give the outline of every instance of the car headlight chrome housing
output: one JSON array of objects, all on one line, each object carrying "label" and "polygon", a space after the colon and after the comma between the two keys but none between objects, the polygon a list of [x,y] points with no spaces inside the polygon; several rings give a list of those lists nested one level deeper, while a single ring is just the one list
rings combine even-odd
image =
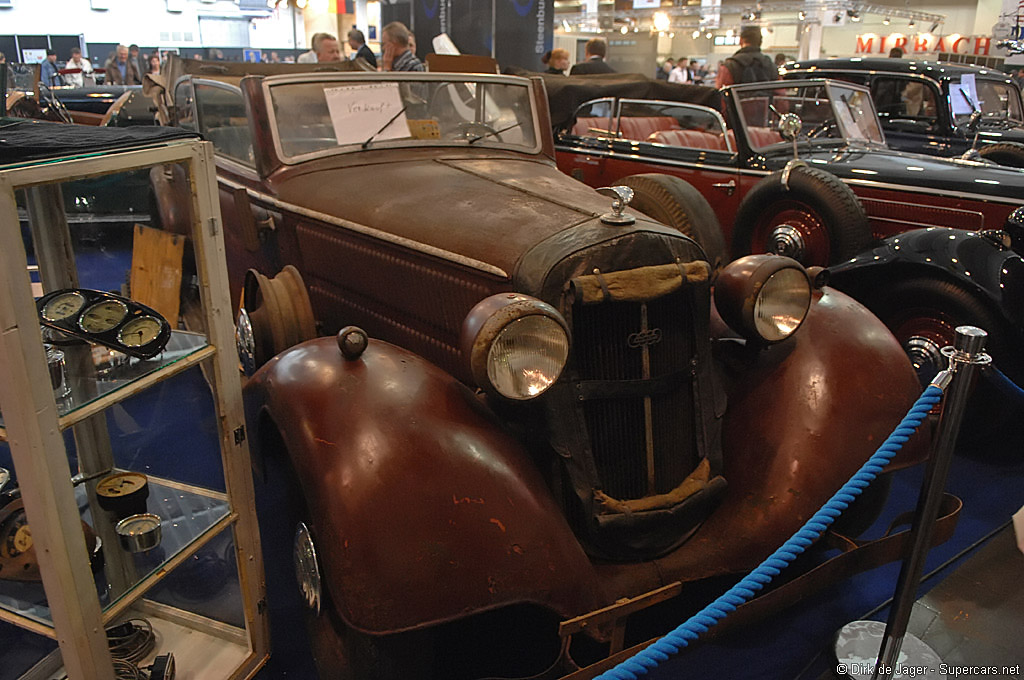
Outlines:
[{"label": "car headlight chrome housing", "polygon": [[570,343],[568,326],[560,314],[550,305],[532,297],[513,293],[502,293],[485,298],[473,308],[463,323],[462,336],[463,355],[468,358],[471,375],[476,384],[488,392],[510,400],[523,401],[538,397],[557,381],[567,361]]},{"label": "car headlight chrome housing", "polygon": [[811,283],[807,271],[796,260],[778,255],[761,254],[742,257],[727,265],[720,273],[715,285],[715,302],[720,315],[728,325],[749,340],[771,343],[779,342],[791,336],[802,324],[809,310],[811,299]]}]

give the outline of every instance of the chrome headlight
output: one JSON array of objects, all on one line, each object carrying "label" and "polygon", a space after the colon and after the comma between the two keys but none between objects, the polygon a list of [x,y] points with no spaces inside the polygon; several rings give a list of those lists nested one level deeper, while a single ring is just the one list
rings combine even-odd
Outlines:
[{"label": "chrome headlight", "polygon": [[567,324],[558,312],[548,304],[529,296],[505,293],[488,297],[476,305],[464,321],[462,333],[462,345],[464,356],[468,357],[470,372],[476,384],[488,391],[512,400],[527,400],[539,396],[557,381],[566,363],[569,349],[569,334]]},{"label": "chrome headlight", "polygon": [[786,257],[762,254],[743,257],[727,265],[719,275],[715,287],[715,300],[719,313],[729,326],[748,339],[772,343],[786,339],[798,329],[808,313],[811,299],[811,285],[807,272],[797,261]]}]

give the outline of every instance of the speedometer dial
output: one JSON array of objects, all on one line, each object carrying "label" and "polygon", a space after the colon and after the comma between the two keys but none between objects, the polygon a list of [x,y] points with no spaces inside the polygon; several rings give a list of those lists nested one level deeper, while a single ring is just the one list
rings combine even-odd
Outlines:
[{"label": "speedometer dial", "polygon": [[58,321],[73,316],[82,308],[86,301],[85,297],[81,294],[77,292],[69,292],[58,295],[47,302],[42,311],[43,317],[49,321]]},{"label": "speedometer dial", "polygon": [[90,333],[102,333],[110,330],[117,326],[127,313],[127,308],[122,302],[115,300],[107,300],[97,303],[86,309],[79,321],[81,329]]},{"label": "speedometer dial", "polygon": [[118,340],[125,345],[131,347],[139,347],[148,344],[158,337],[162,327],[160,321],[154,317],[148,315],[135,318],[127,322],[121,329],[118,334]]}]

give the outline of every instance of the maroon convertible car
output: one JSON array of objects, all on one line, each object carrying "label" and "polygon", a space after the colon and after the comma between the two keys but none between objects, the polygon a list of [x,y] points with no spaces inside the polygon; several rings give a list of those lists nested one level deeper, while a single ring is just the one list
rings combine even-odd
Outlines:
[{"label": "maroon convertible car", "polygon": [[[598,653],[618,652],[626,640],[625,617],[719,576],[749,570],[782,543],[868,458],[920,393],[914,372],[896,340],[870,312],[791,258],[763,253],[721,266],[712,295],[709,256],[691,237],[629,210],[627,189],[597,192],[558,171],[543,83],[513,76],[440,73],[279,72],[243,76],[239,66],[192,63],[172,91],[176,124],[196,128],[215,144],[223,227],[239,311],[240,350],[252,375],[244,388],[250,439],[266,483],[292,488],[295,544],[266,546],[271,559],[293,553],[323,678],[404,678],[558,677]],[[162,221],[170,226],[188,180],[170,170],[155,174]],[[870,517],[884,486],[855,513],[843,519],[849,531]]]}]

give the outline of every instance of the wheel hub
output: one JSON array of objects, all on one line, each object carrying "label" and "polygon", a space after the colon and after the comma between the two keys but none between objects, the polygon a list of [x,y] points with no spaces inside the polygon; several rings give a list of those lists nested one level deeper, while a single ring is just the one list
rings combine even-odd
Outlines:
[{"label": "wheel hub", "polygon": [[795,227],[788,224],[783,224],[775,227],[771,233],[770,238],[770,249],[773,253],[789,257],[797,260],[802,261],[805,254],[806,246],[801,232]]},{"label": "wheel hub", "polygon": [[297,580],[301,591],[304,604],[316,615],[320,613],[322,598],[321,572],[319,567],[316,549],[310,532],[305,523],[299,521],[295,535],[293,556]]},{"label": "wheel hub", "polygon": [[932,379],[938,372],[946,367],[947,363],[941,352],[941,345],[934,340],[920,335],[915,335],[905,341],[904,348],[914,367],[922,384]]}]

